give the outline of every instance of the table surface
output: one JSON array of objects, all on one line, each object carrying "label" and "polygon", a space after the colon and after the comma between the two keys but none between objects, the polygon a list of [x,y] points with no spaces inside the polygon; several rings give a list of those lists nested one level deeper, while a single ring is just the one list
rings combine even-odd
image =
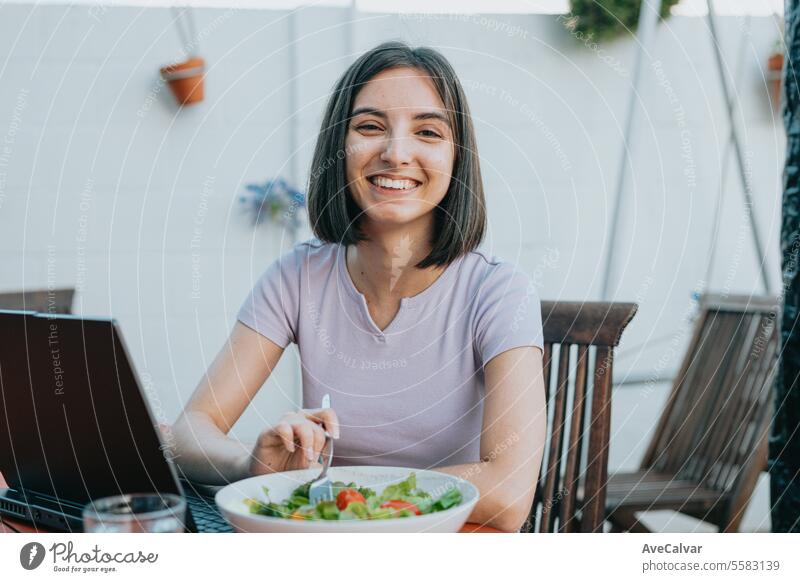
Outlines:
[{"label": "table surface", "polygon": [[[15,520],[3,516],[0,526],[0,533],[45,533],[51,531],[46,529],[38,528],[29,523]],[[475,523],[466,523],[459,533],[500,533],[499,530],[486,526]],[[6,482],[0,472],[0,487],[7,487]]]}]

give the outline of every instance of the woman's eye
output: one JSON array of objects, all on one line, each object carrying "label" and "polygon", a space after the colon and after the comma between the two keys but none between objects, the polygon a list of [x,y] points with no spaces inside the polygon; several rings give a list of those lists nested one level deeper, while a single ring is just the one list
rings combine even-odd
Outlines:
[{"label": "woman's eye", "polygon": [[365,130],[369,131],[378,130],[382,129],[378,126],[373,124],[363,124],[359,126],[358,127],[359,130]]},{"label": "woman's eye", "polygon": [[424,136],[427,137],[442,138],[439,134],[434,131],[430,130],[422,130],[418,133],[423,134],[428,134]]}]

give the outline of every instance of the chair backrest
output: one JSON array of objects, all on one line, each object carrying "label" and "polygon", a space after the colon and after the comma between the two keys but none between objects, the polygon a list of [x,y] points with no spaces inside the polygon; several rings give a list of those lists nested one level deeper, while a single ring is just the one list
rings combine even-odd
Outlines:
[{"label": "chair backrest", "polygon": [[71,288],[42,290],[0,293],[0,309],[26,310],[47,313],[54,313],[67,314],[71,313],[75,289]]},{"label": "chair backrest", "polygon": [[[544,376],[548,414],[547,435],[542,468],[533,505],[526,529],[543,532],[602,531],[604,519],[610,427],[610,405],[614,347],[618,345],[622,333],[637,311],[637,305],[632,303],[583,302],[556,302],[542,301],[544,342]],[[587,414],[588,400],[592,406]],[[578,497],[583,499],[579,508]]]},{"label": "chair backrest", "polygon": [[728,296],[709,294],[702,297],[694,334],[642,464],[642,468],[674,475],[676,479],[686,479],[713,491],[734,494],[742,479],[750,479],[763,468],[763,459],[756,453],[767,437],[772,399],[772,386],[776,372],[779,343],[780,302],[775,297]]}]

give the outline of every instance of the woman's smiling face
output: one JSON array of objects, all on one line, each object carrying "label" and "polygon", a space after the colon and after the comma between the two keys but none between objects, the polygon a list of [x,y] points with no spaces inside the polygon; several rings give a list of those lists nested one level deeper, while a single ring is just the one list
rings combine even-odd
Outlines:
[{"label": "woman's smiling face", "polygon": [[430,213],[441,202],[449,188],[454,161],[453,137],[448,113],[429,76],[417,69],[398,67],[381,72],[367,83],[356,97],[345,140],[347,182],[354,201],[363,212],[361,219],[369,221],[368,228],[408,224]]}]

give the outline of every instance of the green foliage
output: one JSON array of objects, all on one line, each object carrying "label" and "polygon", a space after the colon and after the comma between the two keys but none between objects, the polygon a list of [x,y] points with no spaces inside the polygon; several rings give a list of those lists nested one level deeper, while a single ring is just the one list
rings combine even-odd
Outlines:
[{"label": "green foliage", "polygon": [[[571,12],[567,17],[567,27],[582,39],[592,39],[596,41],[608,40],[626,33],[634,33],[637,26],[641,4],[641,0],[570,0]],[[672,6],[676,4],[681,0],[662,0],[660,13],[662,18],[668,17]]]}]

